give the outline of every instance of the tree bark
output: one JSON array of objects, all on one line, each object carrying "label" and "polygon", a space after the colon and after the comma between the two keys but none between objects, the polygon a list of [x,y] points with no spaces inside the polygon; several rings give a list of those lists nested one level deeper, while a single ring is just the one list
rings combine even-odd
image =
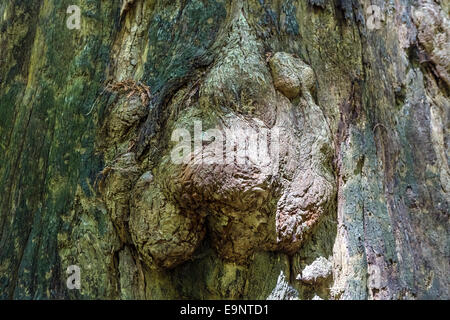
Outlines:
[{"label": "tree bark", "polygon": [[[449,183],[448,146],[450,65],[449,8],[447,1],[317,0],[131,0],[121,1],[13,0],[0,3],[0,299],[449,299]],[[224,143],[242,141],[245,130],[280,138],[277,153],[256,161],[206,164],[219,140],[199,141],[204,153],[180,164],[173,162],[173,133],[185,128],[193,140],[196,123],[201,123],[203,132],[214,129],[226,134]],[[67,28],[67,8],[75,3],[81,10],[81,29]],[[77,265],[81,271],[81,290],[67,289],[68,266]]]}]

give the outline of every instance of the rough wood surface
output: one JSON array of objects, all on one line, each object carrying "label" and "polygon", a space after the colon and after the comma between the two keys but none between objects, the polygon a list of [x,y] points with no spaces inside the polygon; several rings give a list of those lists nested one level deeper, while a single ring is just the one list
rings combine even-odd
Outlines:
[{"label": "rough wood surface", "polygon": [[[449,299],[449,175],[448,154],[450,47],[448,1],[316,0],[140,0],[128,1],[9,0],[0,4],[0,299],[94,299],[248,299]],[[227,134],[227,138],[238,142],[244,129],[281,136],[279,160],[269,156],[262,162],[206,165],[194,159],[178,166],[170,161],[173,131],[182,127],[193,133],[195,121],[202,121],[203,130],[218,129]],[[66,268],[71,265],[82,268],[81,290],[68,290]],[[74,3],[81,8],[81,30],[66,28],[67,8]],[[138,90],[107,90],[116,83],[137,83]],[[370,6],[377,6],[383,15],[374,29]],[[204,160],[212,159],[217,140],[207,145]]]}]

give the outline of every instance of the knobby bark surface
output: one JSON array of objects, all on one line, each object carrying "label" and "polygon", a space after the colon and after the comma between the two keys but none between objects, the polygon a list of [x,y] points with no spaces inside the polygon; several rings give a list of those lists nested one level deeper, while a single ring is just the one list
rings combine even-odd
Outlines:
[{"label": "knobby bark surface", "polygon": [[[450,37],[449,2],[433,0],[271,0],[43,0],[9,0],[0,4],[0,299],[416,299],[449,299],[449,176],[448,145],[450,65]],[[262,137],[279,137],[279,149],[255,160],[238,152],[232,162],[216,161],[217,150],[226,155],[255,144],[243,134],[251,129]],[[205,137],[186,162],[177,165],[171,158],[178,145],[171,137],[182,128],[193,140],[200,122],[203,135],[220,132],[226,141]],[[69,290],[66,285],[68,266],[81,267],[81,290]],[[81,8],[81,28],[72,30],[67,27],[69,5]],[[375,15],[370,5],[380,9],[381,16]]]}]

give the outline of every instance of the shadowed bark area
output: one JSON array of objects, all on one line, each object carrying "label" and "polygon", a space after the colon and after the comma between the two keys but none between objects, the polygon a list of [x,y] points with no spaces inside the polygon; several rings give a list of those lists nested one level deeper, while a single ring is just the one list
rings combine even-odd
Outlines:
[{"label": "shadowed bark area", "polygon": [[[0,3],[0,299],[417,299],[449,299],[449,176],[448,153],[450,46],[449,6],[445,1],[259,0],[114,0],[41,1],[13,0]],[[261,157],[235,152],[255,145],[250,134],[270,140],[271,151]],[[179,164],[173,161],[180,130],[189,136],[189,157]],[[81,290],[68,290],[66,269],[73,264],[81,268]],[[70,4],[81,8],[81,28],[70,30],[66,24]],[[201,131],[200,149],[194,138]]]}]

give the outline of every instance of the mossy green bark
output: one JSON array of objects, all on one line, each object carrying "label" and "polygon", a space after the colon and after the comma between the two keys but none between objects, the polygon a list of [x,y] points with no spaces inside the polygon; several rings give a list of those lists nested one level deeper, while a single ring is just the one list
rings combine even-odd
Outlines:
[{"label": "mossy green bark", "polygon": [[[412,18],[413,9],[427,5],[427,1],[399,1],[395,8],[389,1],[233,0],[199,1],[138,0],[121,16],[121,1],[11,0],[0,5],[0,299],[169,299],[173,298],[218,299],[263,299],[290,295],[276,288],[293,288],[301,299],[323,298],[344,299],[398,299],[421,298],[448,299],[449,222],[448,217],[448,130],[449,90],[438,64],[423,58],[431,54],[417,39],[418,24]],[[272,109],[259,113],[254,107],[273,86],[269,65],[263,63],[277,52],[286,52],[300,58],[311,67],[315,75],[311,98],[318,107],[333,139],[324,152],[323,168],[334,175],[337,193],[325,217],[313,229],[296,253],[257,250],[245,265],[223,259],[214,249],[208,234],[190,259],[170,270],[148,268],[128,233],[128,224],[121,229],[112,213],[128,207],[135,180],[134,174],[123,173],[115,161],[129,150],[136,153],[136,172],[159,174],[156,168],[170,149],[170,134],[175,127],[191,125],[195,119],[202,119],[205,131],[220,122],[222,115],[254,115],[264,118]],[[152,98],[143,118],[133,124],[122,136],[109,139],[104,130],[114,106],[125,98],[104,90],[107,84],[129,78],[140,81],[151,88]],[[333,276],[311,286],[295,278],[320,256],[333,261]],[[379,30],[368,29],[365,9],[372,3],[381,6],[387,16]],[[77,4],[82,12],[82,30],[69,30],[66,26],[67,6]],[[68,290],[66,269],[70,264],[82,267],[82,290]],[[107,171],[113,173],[117,189],[114,200],[99,191],[99,184]],[[301,105],[300,97],[292,96],[289,103]],[[448,21],[448,10],[443,3],[441,13]],[[222,96],[214,100],[204,98],[216,95],[220,87]],[[299,123],[308,117],[299,116]]]}]

